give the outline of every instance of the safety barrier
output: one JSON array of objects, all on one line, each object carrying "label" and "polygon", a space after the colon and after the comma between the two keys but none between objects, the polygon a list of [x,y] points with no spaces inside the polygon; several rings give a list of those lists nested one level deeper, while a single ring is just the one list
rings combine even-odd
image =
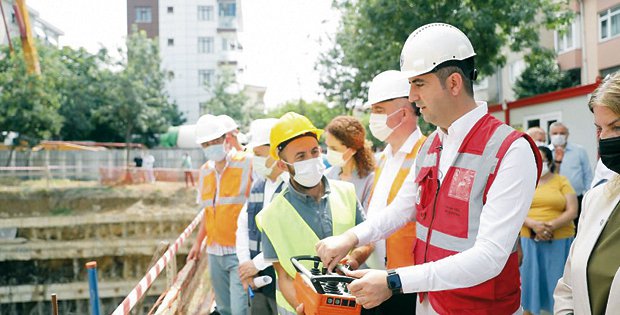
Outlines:
[{"label": "safety barrier", "polygon": [[136,304],[142,297],[155,280],[176,254],[179,248],[193,231],[197,225],[201,222],[204,215],[204,209],[202,209],[185,229],[181,235],[176,240],[172,246],[168,248],[168,249],[157,262],[146,274],[115,310],[111,315],[121,315],[119,314],[127,315]]},{"label": "safety barrier", "polygon": [[[145,183],[150,181],[169,182],[183,182],[185,177],[186,170],[175,168],[154,168],[120,167],[99,167],[99,176],[101,184],[112,185],[120,183],[130,184]],[[191,171],[195,183],[197,183],[198,177],[198,170],[194,169]]]}]

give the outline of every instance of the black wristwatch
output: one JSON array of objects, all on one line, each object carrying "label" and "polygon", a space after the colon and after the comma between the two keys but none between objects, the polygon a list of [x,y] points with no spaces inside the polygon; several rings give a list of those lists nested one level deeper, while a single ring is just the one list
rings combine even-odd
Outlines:
[{"label": "black wristwatch", "polygon": [[393,295],[399,294],[403,293],[402,289],[402,285],[400,277],[396,271],[392,269],[393,270],[388,270],[387,281],[387,285],[390,290],[391,290]]}]

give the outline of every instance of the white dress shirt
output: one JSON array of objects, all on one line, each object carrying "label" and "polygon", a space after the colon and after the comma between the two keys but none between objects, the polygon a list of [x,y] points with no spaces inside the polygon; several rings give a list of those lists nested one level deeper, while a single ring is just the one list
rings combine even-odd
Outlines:
[{"label": "white dress shirt", "polygon": [[[259,270],[263,270],[272,265],[270,263],[265,261],[262,252],[260,253],[252,259],[251,258],[249,247],[248,218],[247,207],[247,202],[242,209],[237,220],[236,241],[236,254],[240,264],[252,260],[255,267]],[[265,183],[263,205],[265,207],[270,203],[278,186],[284,181],[288,181],[288,173],[282,173],[275,182],[267,178]]]},{"label": "white dress shirt", "polygon": [[[527,215],[535,189],[537,173],[534,155],[527,141],[521,137],[510,146],[500,166],[495,180],[488,191],[487,200],[481,212],[479,231],[474,246],[462,252],[437,261],[396,269],[401,278],[404,293],[447,290],[475,286],[496,276],[500,273],[513,249],[519,232]],[[384,238],[408,222],[415,220],[415,207],[417,187],[414,181],[416,173],[412,170],[409,174],[394,201],[379,215],[373,217],[352,229],[362,245]],[[477,107],[461,117],[450,126],[447,134],[439,130],[443,146],[439,167],[441,174],[445,174],[455,158],[457,151],[465,137],[478,120],[487,113],[486,102],[477,102]]]},{"label": "white dress shirt", "polygon": [[[384,159],[383,167],[380,173],[367,210],[367,217],[369,218],[378,215],[386,207],[390,191],[396,177],[406,157],[411,151],[421,136],[421,131],[417,128],[406,140],[395,154],[392,154],[392,146],[388,144],[383,151]],[[374,242],[375,249],[365,262],[371,269],[386,269],[385,263],[386,251],[385,239]]]}]

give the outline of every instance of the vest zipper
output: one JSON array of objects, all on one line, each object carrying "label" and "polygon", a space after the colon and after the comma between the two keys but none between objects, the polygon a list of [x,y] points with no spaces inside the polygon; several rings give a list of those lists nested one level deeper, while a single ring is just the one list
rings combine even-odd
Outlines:
[{"label": "vest zipper", "polygon": [[438,186],[436,190],[435,197],[432,210],[431,219],[428,229],[427,234],[426,240],[427,242],[425,249],[424,258],[424,262],[427,262],[426,258],[427,256],[428,247],[430,246],[430,241],[432,229],[432,227],[434,220],[436,210],[436,206],[439,192],[441,183],[440,182],[438,178],[437,181]]}]

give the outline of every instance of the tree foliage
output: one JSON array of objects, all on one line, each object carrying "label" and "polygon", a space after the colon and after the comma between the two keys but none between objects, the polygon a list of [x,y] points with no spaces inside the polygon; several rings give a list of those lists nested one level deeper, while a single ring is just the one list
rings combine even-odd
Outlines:
[{"label": "tree foliage", "polygon": [[418,27],[431,22],[443,22],[451,24],[462,30],[470,38],[477,54],[476,65],[482,75],[492,74],[494,69],[505,64],[506,58],[501,52],[502,47],[508,47],[515,52],[538,46],[538,32],[541,27],[554,28],[567,23],[572,15],[571,11],[566,9],[567,1],[543,0],[525,0],[521,1],[505,0],[472,1],[436,0],[336,0],[333,5],[342,12],[342,21],[334,40],[335,46],[320,57],[317,66],[321,73],[320,85],[328,101],[339,106],[352,107],[366,98],[367,85],[374,76],[383,71],[391,69],[399,69],[399,59],[402,46],[410,33]]},{"label": "tree foliage", "polygon": [[60,83],[57,74],[63,66],[58,62],[57,51],[50,49],[39,49],[40,62],[42,73],[41,75],[27,73],[22,51],[17,46],[14,54],[10,54],[6,46],[0,56],[0,131],[13,131],[19,133],[18,142],[26,142],[30,145],[34,145],[41,139],[48,139],[58,135],[63,123],[63,117],[57,112],[61,105],[61,96],[57,89]]},{"label": "tree foliage", "polygon": [[241,127],[249,126],[252,120],[260,116],[260,111],[252,107],[248,102],[248,97],[241,91],[237,87],[233,73],[230,69],[222,68],[216,76],[214,84],[209,85],[205,85],[205,89],[209,92],[211,98],[207,101],[201,104],[201,114],[205,114],[220,115],[224,114],[229,116],[238,123]]},{"label": "tree foliage", "polygon": [[523,98],[554,91],[569,87],[575,86],[580,83],[580,79],[568,72],[562,71],[557,63],[555,53],[547,49],[535,49],[529,54],[525,55],[525,61],[527,65],[525,69],[515,83],[514,87],[514,91],[517,98]]},{"label": "tree foliage", "polygon": [[287,102],[276,108],[268,111],[265,115],[265,117],[269,117],[278,118],[288,112],[294,112],[305,116],[318,128],[324,128],[335,116],[346,115],[348,113],[341,108],[329,108],[326,103],[315,101],[310,103],[302,100],[296,102],[292,101]]}]

